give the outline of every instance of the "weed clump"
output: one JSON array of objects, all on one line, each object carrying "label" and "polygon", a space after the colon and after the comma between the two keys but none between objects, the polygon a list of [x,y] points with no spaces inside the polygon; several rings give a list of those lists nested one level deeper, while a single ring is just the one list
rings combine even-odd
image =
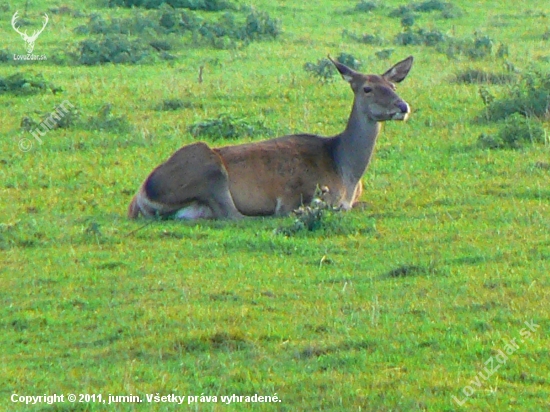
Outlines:
[{"label": "weed clump", "polygon": [[359,43],[374,45],[382,45],[386,43],[385,39],[381,36],[377,34],[358,34],[350,31],[345,28],[342,32],[342,36],[344,39],[348,39],[353,41]]},{"label": "weed clump", "polygon": [[232,13],[224,13],[217,22],[205,22],[196,30],[191,29],[194,41],[200,44],[205,44],[221,49],[236,48],[242,45],[246,45],[253,41],[277,38],[281,32],[279,21],[270,17],[267,13],[255,10],[252,10],[247,16],[244,23],[240,23]]},{"label": "weed clump", "polygon": [[33,75],[33,74],[19,72],[5,78],[0,77],[0,95],[5,93],[15,95],[30,95],[47,92],[46,91],[55,89],[43,78],[42,74]]},{"label": "weed clump", "polygon": [[437,30],[426,30],[421,28],[414,30],[410,27],[406,27],[404,31],[396,36],[395,41],[396,44],[405,46],[408,45],[422,45],[432,47],[438,44],[448,42],[448,37],[444,34]]},{"label": "weed clump", "polygon": [[458,38],[445,34],[438,30],[430,30],[413,27],[414,21],[402,19],[403,31],[395,36],[395,44],[403,46],[412,45],[422,45],[428,47],[433,47],[437,51],[445,54],[451,59],[455,59],[461,56],[464,56],[472,60],[478,60],[489,57],[494,56],[498,58],[505,58],[508,54],[508,46],[502,43],[496,48],[495,41],[488,36],[478,33],[472,38]]},{"label": "weed clump", "polygon": [[286,236],[293,236],[300,232],[310,232],[329,227],[333,222],[336,216],[340,212],[340,208],[330,205],[324,200],[329,191],[326,187],[320,188],[318,187],[315,192],[310,204],[301,206],[293,212],[295,219],[293,223],[287,227],[280,227],[274,231],[277,234],[282,234]]},{"label": "weed clump", "polygon": [[495,135],[482,134],[478,139],[478,143],[482,148],[495,149],[519,149],[529,144],[538,144],[545,143],[547,139],[546,133],[540,121],[523,116],[519,113],[515,113],[506,119],[505,123]]},{"label": "weed clump", "polygon": [[432,265],[427,266],[421,265],[411,265],[405,264],[393,269],[386,273],[385,277],[392,278],[396,278],[416,276],[430,275],[437,274],[436,268]]},{"label": "weed clump", "polygon": [[470,69],[457,73],[454,80],[456,83],[463,84],[494,84],[499,85],[512,83],[517,80],[517,75],[509,73],[493,73],[481,70],[473,69]]},{"label": "weed clump", "polygon": [[381,60],[385,60],[389,59],[392,55],[394,51],[394,49],[385,49],[375,52],[375,56],[379,59]]},{"label": "weed clump", "polygon": [[379,5],[375,2],[367,0],[362,0],[356,4],[352,11],[357,12],[371,12],[379,7]]},{"label": "weed clump", "polygon": [[[97,114],[85,117],[83,113],[78,107],[71,105],[68,107],[63,106],[62,116],[57,106],[53,112],[49,112],[41,113],[39,119],[35,120],[32,116],[28,115],[22,118],[21,123],[22,130],[30,131],[34,129],[42,123],[48,124],[49,130],[77,128],[84,130],[98,130],[119,133],[128,133],[133,131],[133,126],[130,124],[125,116],[114,116],[111,112],[112,108],[112,104],[105,104],[100,109]],[[55,121],[51,122],[52,115]],[[54,117],[52,113],[57,113]]]},{"label": "weed clump", "polygon": [[534,70],[524,74],[513,84],[509,88],[503,98],[496,98],[485,86],[479,89],[480,96],[485,106],[483,117],[488,121],[506,120],[496,134],[482,134],[478,139],[478,145],[483,148],[498,149],[506,148],[511,149],[518,149],[523,147],[527,144],[548,143],[548,138],[541,119],[550,119],[550,73]]},{"label": "weed clump", "polygon": [[[304,70],[320,80],[322,82],[329,82],[333,80],[337,72],[332,62],[328,58],[324,58],[319,60],[315,63],[308,62],[304,64]],[[359,69],[361,65],[360,61],[352,55],[347,53],[340,53],[336,59],[338,61],[342,63],[355,70]]]},{"label": "weed clump", "polygon": [[188,127],[189,133],[196,138],[209,138],[213,140],[226,139],[235,139],[244,137],[261,136],[270,136],[274,133],[261,121],[249,121],[243,118],[235,117],[229,114],[220,114],[218,117],[201,121]]},{"label": "weed clump", "polygon": [[440,12],[441,17],[446,19],[462,17],[463,13],[462,10],[451,3],[438,0],[429,0],[419,3],[411,3],[407,5],[402,5],[390,12],[389,16],[391,17],[404,18],[408,16],[415,16],[415,13],[419,13]]},{"label": "weed clump", "polygon": [[332,63],[328,58],[324,58],[319,60],[315,63],[308,62],[304,64],[304,70],[309,73],[323,82],[329,82],[333,80],[336,73]]},{"label": "weed clump", "polygon": [[109,7],[127,7],[125,8],[142,7],[148,9],[158,9],[166,5],[175,8],[183,8],[193,10],[214,11],[218,11],[230,9],[235,9],[235,6],[231,3],[225,0],[109,0]]},{"label": "weed clump", "polygon": [[215,20],[208,20],[191,11],[174,9],[166,6],[156,10],[145,13],[136,12],[132,17],[104,19],[100,14],[93,14],[87,23],[74,29],[77,34],[94,36],[81,42],[76,63],[87,65],[110,63],[140,63],[147,62],[156,57],[165,60],[171,60],[175,58],[167,51],[175,49],[178,43],[185,42],[194,46],[205,46],[223,49],[239,48],[248,45],[250,42],[276,38],[281,32],[279,20],[273,19],[266,13],[253,9],[244,17],[228,11]]},{"label": "weed clump", "polygon": [[81,42],[79,50],[78,64],[85,65],[94,65],[110,63],[118,64],[125,63],[130,63],[134,64],[142,62],[150,57],[152,49],[139,40],[129,40],[127,37],[115,35],[108,35],[101,39],[88,39]]},{"label": "weed clump", "polygon": [[341,63],[355,70],[359,70],[361,67],[361,61],[351,54],[342,52],[337,56],[336,60]]},{"label": "weed clump", "polygon": [[480,93],[486,107],[484,115],[487,120],[501,120],[515,113],[518,113],[528,117],[547,118],[550,116],[550,72],[545,72],[534,70],[526,73],[521,76],[517,82],[512,85],[503,98],[497,99],[493,96],[485,89],[480,89]]},{"label": "weed clump", "polygon": [[155,110],[160,111],[174,111],[187,108],[192,108],[198,106],[193,103],[188,101],[185,101],[181,99],[176,98],[174,99],[166,99],[159,103],[155,108]]},{"label": "weed clump", "polygon": [[129,133],[133,131],[133,127],[129,122],[125,116],[116,116],[112,114],[112,105],[108,103],[101,107],[97,114],[88,118],[87,121],[81,123],[81,127],[88,130],[92,130],[107,131],[117,133]]}]

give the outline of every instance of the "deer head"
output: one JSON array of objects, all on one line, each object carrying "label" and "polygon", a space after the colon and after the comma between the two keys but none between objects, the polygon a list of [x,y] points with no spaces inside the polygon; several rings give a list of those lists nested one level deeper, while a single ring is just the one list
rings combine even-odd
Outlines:
[{"label": "deer head", "polygon": [[28,36],[26,30],[22,33],[16,25],[16,23],[18,12],[16,11],[12,18],[12,21],[11,21],[13,29],[22,36],[23,40],[27,43],[27,53],[30,54],[33,52],[36,40],[45,28],[47,24],[49,19],[47,14],[44,14],[44,21],[43,26],[39,31],[34,31],[32,35]]},{"label": "deer head", "polygon": [[406,120],[410,113],[409,105],[396,94],[396,90],[395,83],[398,83],[405,79],[411,68],[413,63],[413,57],[410,56],[392,67],[381,75],[367,75],[357,72],[341,63],[331,59],[345,81],[350,83],[352,89],[355,95],[355,102],[358,110],[368,118],[378,122],[389,120]]}]

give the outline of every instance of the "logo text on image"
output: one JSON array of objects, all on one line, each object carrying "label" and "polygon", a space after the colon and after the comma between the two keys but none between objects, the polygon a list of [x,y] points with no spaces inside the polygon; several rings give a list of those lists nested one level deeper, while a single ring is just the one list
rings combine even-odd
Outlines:
[{"label": "logo text on image", "polygon": [[26,30],[22,33],[17,25],[16,25],[18,17],[18,11],[16,11],[13,16],[11,22],[13,28],[17,33],[21,35],[23,39],[27,44],[26,48],[28,55],[32,54],[35,46],[35,43],[38,37],[44,30],[49,20],[48,15],[44,13],[44,20],[42,28],[39,30],[35,30],[32,35],[28,35]]}]

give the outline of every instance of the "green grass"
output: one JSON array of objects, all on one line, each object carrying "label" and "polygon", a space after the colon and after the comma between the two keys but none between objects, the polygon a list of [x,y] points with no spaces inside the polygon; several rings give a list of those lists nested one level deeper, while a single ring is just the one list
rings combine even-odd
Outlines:
[{"label": "green grass", "polygon": [[[170,51],[176,59],[140,65],[77,66],[55,64],[55,53],[74,49],[86,36],[71,31],[89,20],[89,13],[131,17],[131,10],[105,8],[102,1],[63,2],[83,15],[50,14],[50,24],[37,40],[34,54],[47,54],[48,61],[0,64],[0,79],[20,72],[36,74],[63,91],[24,95],[0,93],[0,303],[0,409],[12,411],[139,410],[134,404],[105,405],[94,403],[25,406],[9,401],[13,393],[22,395],[63,394],[142,395],[275,395],[281,403],[225,405],[221,403],[147,404],[152,410],[409,411],[501,410],[540,411],[550,407],[548,346],[550,283],[550,145],[528,144],[520,150],[487,150],[476,145],[481,133],[494,133],[503,123],[478,121],[485,108],[476,84],[456,84],[456,75],[472,68],[472,62],[463,56],[454,61],[426,46],[396,46],[389,61],[375,57],[385,47],[354,43],[342,38],[342,32],[381,34],[389,40],[401,31],[400,19],[388,17],[390,11],[409,2],[387,1],[371,12],[350,12],[357,2],[322,1],[309,3],[254,1],[250,4],[282,22],[282,32],[277,40],[254,42],[240,49],[223,50],[182,46]],[[262,124],[275,135],[300,132],[334,135],[344,128],[353,95],[343,80],[323,84],[303,70],[303,65],[345,51],[362,61],[362,71],[382,73],[393,63],[411,54],[416,58],[410,76],[399,86],[399,93],[413,108],[409,122],[385,124],[373,161],[363,179],[365,207],[339,216],[338,226],[287,237],[276,231],[292,224],[293,218],[260,218],[237,222],[128,221],[124,215],[131,197],[147,174],[179,147],[194,140],[187,127],[223,114]],[[419,27],[433,28],[460,38],[479,32],[509,46],[508,60],[521,70],[548,53],[548,11],[534,4],[528,8],[508,1],[460,2],[461,17],[443,20],[438,13],[422,13],[414,19]],[[73,126],[47,132],[41,145],[20,126],[23,117],[48,113],[66,99],[78,108],[83,122],[95,117],[109,103],[112,117],[124,117],[130,126],[121,131]],[[493,356],[515,337],[520,348],[461,406],[454,402]],[[8,24],[18,5],[0,8],[0,35],[7,50],[23,54],[25,44]],[[503,59],[489,57],[475,61],[475,69],[502,74]],[[40,15],[59,2],[30,2],[29,21],[40,21]],[[519,342],[525,320],[541,326],[529,339]],[[509,85],[484,85],[496,96],[506,96]],[[22,138],[31,139],[33,149],[22,153],[18,145]],[[183,101],[175,110],[158,110],[168,101]],[[233,143],[266,139],[261,135],[227,141]],[[199,66],[203,66],[203,83],[198,82]],[[541,125],[549,132],[548,118]]]}]

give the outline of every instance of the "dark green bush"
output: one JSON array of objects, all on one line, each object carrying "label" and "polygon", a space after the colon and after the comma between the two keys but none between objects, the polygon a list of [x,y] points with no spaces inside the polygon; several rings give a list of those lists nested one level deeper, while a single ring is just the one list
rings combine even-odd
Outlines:
[{"label": "dark green bush", "polygon": [[[337,72],[332,62],[327,58],[323,58],[314,63],[309,62],[304,64],[304,70],[309,73],[323,82],[329,82],[333,80]],[[338,61],[342,63],[355,70],[359,69],[361,65],[360,61],[352,55],[347,53],[340,53],[336,59]]]},{"label": "dark green bush", "polygon": [[359,70],[361,66],[361,61],[359,60],[354,56],[350,54],[341,52],[337,57],[336,60],[341,63],[355,70]]},{"label": "dark green bush", "polygon": [[465,84],[508,84],[513,82],[517,80],[517,75],[508,73],[493,73],[475,69],[470,69],[463,71],[456,74],[455,81],[456,83]]},{"label": "dark green bush", "polygon": [[19,72],[4,78],[0,76],[0,94],[7,93],[15,95],[29,95],[43,93],[53,89],[53,86],[43,78],[42,74],[33,75],[35,74],[23,73]]},{"label": "dark green bush", "polygon": [[453,7],[452,3],[445,2],[438,0],[428,0],[421,3],[415,4],[412,6],[414,10],[420,12],[443,11]]},{"label": "dark green bush", "polygon": [[357,34],[346,29],[342,30],[342,36],[344,39],[348,39],[356,42],[361,43],[373,45],[381,45],[385,44],[384,38],[377,34]]},{"label": "dark green bush", "polygon": [[438,0],[429,0],[419,3],[411,3],[407,5],[402,5],[390,12],[389,17],[404,18],[407,16],[414,16],[414,12],[421,13],[426,13],[435,11],[439,11],[441,13],[441,17],[447,19],[460,17],[463,13],[460,9],[451,3]]},{"label": "dark green bush", "polygon": [[518,81],[512,85],[502,98],[497,99],[493,97],[489,99],[484,99],[485,107],[485,117],[489,120],[498,120],[503,119],[515,113],[518,113],[528,117],[546,118],[550,117],[550,72],[543,72],[539,70],[534,70],[526,73],[519,77]]},{"label": "dark green bush", "polygon": [[375,56],[379,59],[381,60],[385,60],[389,59],[392,55],[394,51],[394,49],[385,49],[383,50],[382,50],[375,52]]},{"label": "dark green bush", "polygon": [[[136,13],[131,17],[122,19],[112,18],[108,20],[97,14],[90,17],[88,23],[74,30],[77,34],[103,35],[101,38],[89,38],[81,43],[77,59],[78,63],[88,65],[107,63],[139,63],[150,60],[155,56],[167,60],[175,58],[166,51],[172,50],[177,43],[173,38],[163,37],[173,33],[196,46],[206,46],[218,48],[235,48],[244,46],[253,41],[276,38],[280,33],[280,22],[272,18],[266,13],[252,9],[244,18],[237,14],[226,12],[215,21],[208,21],[190,11],[162,7],[160,11],[153,11],[146,14]],[[139,36],[131,41],[128,36]]]},{"label": "dark green bush", "polygon": [[193,108],[202,107],[202,104],[196,104],[189,101],[185,101],[181,99],[176,98],[174,99],[165,99],[155,107],[155,110],[160,111],[174,111],[187,108]]},{"label": "dark green bush", "polygon": [[[134,129],[125,116],[114,116],[112,113],[112,104],[105,104],[99,110],[97,114],[86,117],[79,108],[74,106],[63,105],[62,116],[55,117],[56,121],[53,124],[47,123],[50,129],[58,129],[79,128],[85,130],[96,130],[107,131],[117,133],[131,133]],[[35,120],[32,116],[25,116],[21,122],[21,127],[25,130],[31,130],[37,127],[39,124],[52,118],[52,111],[48,111],[40,114],[39,120]],[[60,113],[59,108],[54,108],[58,113]]]},{"label": "dark green bush", "polygon": [[413,7],[410,5],[403,5],[393,10],[389,13],[389,17],[403,18],[405,16],[410,15],[413,11]]},{"label": "dark green bush", "polygon": [[495,135],[482,134],[478,139],[478,143],[482,148],[499,149],[519,149],[529,144],[538,144],[545,143],[547,139],[545,131],[540,121],[535,118],[528,118],[518,113],[515,113],[506,119],[505,123]]},{"label": "dark green bush", "polygon": [[148,9],[158,9],[167,5],[176,8],[183,8],[193,10],[216,11],[235,9],[235,6],[231,3],[225,0],[109,0],[109,7],[125,7],[129,8],[136,7],[142,7]]},{"label": "dark green bush", "polygon": [[246,45],[252,41],[271,39],[275,39],[281,33],[279,21],[270,17],[267,13],[255,10],[252,10],[246,17],[245,22],[240,22],[233,13],[225,13],[215,22],[205,22],[196,30],[192,30],[194,44],[209,45],[218,48],[235,48],[242,45]]},{"label": "dark green bush", "polygon": [[432,30],[418,29],[416,30],[408,29],[403,32],[398,34],[395,40],[396,44],[401,45],[415,45],[436,46],[437,44],[444,43],[448,41],[448,39],[446,35],[437,30]]},{"label": "dark green bush", "polygon": [[86,121],[79,124],[79,127],[88,130],[92,130],[107,131],[120,134],[127,133],[131,133],[134,129],[125,116],[116,116],[111,113],[112,105],[108,103],[101,107],[97,114],[89,117]]},{"label": "dark green bush", "polygon": [[333,80],[337,72],[332,63],[329,59],[325,58],[319,60],[315,63],[307,62],[304,66],[304,70],[309,73],[323,82],[328,82]]},{"label": "dark green bush", "polygon": [[80,43],[78,63],[84,65],[95,65],[109,63],[113,63],[117,64],[124,63],[140,63],[149,58],[155,49],[140,40],[129,40],[127,37],[119,35],[108,35],[100,39],[89,39],[85,40]]},{"label": "dark green bush", "polygon": [[356,4],[353,10],[353,11],[360,12],[370,12],[374,10],[379,7],[377,3],[372,1],[364,0],[362,0]]},{"label": "dark green bush", "polygon": [[281,234],[285,236],[293,236],[301,232],[313,232],[321,229],[325,231],[337,228],[339,226],[341,219],[340,209],[332,206],[327,203],[324,198],[329,189],[325,187],[321,190],[318,186],[309,205],[303,205],[292,212],[295,218],[291,225],[277,228],[275,231],[276,234]]},{"label": "dark green bush", "polygon": [[126,18],[111,18],[108,20],[104,19],[100,14],[92,14],[87,23],[74,29],[75,33],[83,35],[84,34],[101,34],[105,35],[110,34],[136,35],[146,33],[154,33],[159,31],[159,27],[158,20],[148,15],[144,15],[140,13],[135,13],[132,17]]},{"label": "dark green bush", "polygon": [[272,135],[272,131],[261,121],[249,121],[243,118],[235,117],[229,114],[221,114],[216,118],[204,120],[189,126],[188,130],[194,138],[208,138],[213,140],[224,139],[235,139],[239,138],[260,136],[264,137]]}]

